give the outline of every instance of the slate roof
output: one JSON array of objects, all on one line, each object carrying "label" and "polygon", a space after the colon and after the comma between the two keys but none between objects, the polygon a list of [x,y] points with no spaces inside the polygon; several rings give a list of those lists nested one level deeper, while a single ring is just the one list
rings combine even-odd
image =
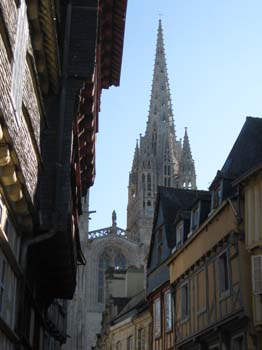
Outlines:
[{"label": "slate roof", "polygon": [[139,312],[142,307],[146,305],[146,294],[145,290],[143,290],[137,294],[133,297],[131,299],[117,316],[112,320],[112,324],[116,324],[127,318],[131,316],[133,316]]},{"label": "slate roof", "polygon": [[163,212],[164,222],[166,229],[166,236],[168,247],[171,251],[175,244],[175,221],[177,217],[177,214],[187,210],[190,210],[195,202],[201,199],[205,199],[210,196],[209,191],[199,190],[180,189],[176,188],[166,187],[159,186],[157,196],[154,217],[152,234],[147,265],[149,267],[151,263],[151,258],[154,247],[155,227],[158,215],[159,208],[161,204]]},{"label": "slate roof", "polygon": [[[167,240],[169,248],[172,249],[175,243],[174,224],[175,219],[178,211],[190,209],[195,202],[203,198],[206,198],[209,193],[208,191],[196,190],[180,189],[174,188],[158,187],[157,204],[158,200],[162,207],[165,227],[166,225]],[[157,215],[157,211],[155,211],[155,216],[154,220],[155,221]],[[158,204],[156,206],[156,210],[158,210]],[[155,222],[154,221],[153,230],[154,230]]]},{"label": "slate roof", "polygon": [[255,166],[262,161],[262,118],[247,117],[245,122],[238,137],[233,146],[221,170],[221,174],[228,177],[237,177],[241,175],[247,171]]},{"label": "slate roof", "polygon": [[175,226],[180,220],[189,220],[191,217],[191,211],[187,210],[178,210],[176,215],[175,218],[174,222]]}]

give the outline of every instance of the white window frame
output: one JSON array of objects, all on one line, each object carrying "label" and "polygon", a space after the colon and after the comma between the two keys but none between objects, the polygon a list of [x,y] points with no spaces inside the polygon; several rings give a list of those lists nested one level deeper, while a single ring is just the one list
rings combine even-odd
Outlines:
[{"label": "white window frame", "polygon": [[194,207],[191,212],[191,234],[196,230],[199,228],[200,216],[200,202],[198,202],[197,206]]},{"label": "white window frame", "polygon": [[[222,202],[223,188],[223,181],[221,180],[217,186],[216,186],[212,192],[211,207],[212,212],[214,210],[220,206]],[[217,197],[217,204],[215,201],[215,197]]]},{"label": "white window frame", "polygon": [[159,296],[158,298],[154,300],[153,308],[154,324],[154,338],[158,338],[161,337],[161,300]]},{"label": "white window frame", "polygon": [[127,350],[133,350],[134,348],[134,337],[133,335],[129,335],[127,339]]},{"label": "white window frame", "polygon": [[178,248],[182,246],[183,242],[184,226],[184,222],[182,221],[180,221],[177,226],[176,229],[176,248]]},{"label": "white window frame", "polygon": [[170,290],[167,290],[164,294],[164,301],[165,319],[165,332],[169,332],[172,331],[173,324],[172,309],[172,295]]},{"label": "white window frame", "polygon": [[[188,320],[189,319],[190,311],[190,298],[189,285],[189,281],[187,281],[183,283],[180,288],[181,296],[181,321],[184,322]],[[184,313],[184,299],[185,297],[183,291],[186,286],[187,290],[187,294],[186,298],[187,308],[187,313]]]},{"label": "white window frame", "polygon": [[20,125],[22,110],[23,86],[26,58],[29,32],[27,16],[27,6],[25,0],[21,0],[21,3],[18,9],[18,20],[17,27],[16,40],[13,59],[12,75],[11,84],[11,99],[15,114],[17,124]]},{"label": "white window frame", "polygon": [[142,327],[138,329],[138,334],[137,332],[138,336],[137,335],[138,342],[138,350],[145,350],[145,328]]}]

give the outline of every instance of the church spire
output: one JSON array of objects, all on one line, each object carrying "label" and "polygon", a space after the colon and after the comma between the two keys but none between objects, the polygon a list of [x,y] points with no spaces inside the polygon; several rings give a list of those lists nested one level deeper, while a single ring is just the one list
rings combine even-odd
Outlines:
[{"label": "church spire", "polygon": [[189,160],[192,161],[192,157],[190,145],[187,129],[187,127],[185,127],[185,130],[183,142],[183,148],[182,155],[184,158]]},{"label": "church spire", "polygon": [[195,175],[194,162],[192,158],[187,132],[185,132],[184,143],[183,148],[181,142],[176,139],[167,69],[164,44],[163,31],[161,20],[159,20],[157,35],[157,39],[154,68],[149,111],[145,135],[141,135],[135,149],[131,172],[129,176],[127,218],[127,234],[128,238],[143,242],[147,248],[150,242],[155,203],[158,186],[195,188]]},{"label": "church spire", "polygon": [[171,100],[169,84],[165,54],[162,23],[160,19],[159,22],[157,36],[157,43],[156,48],[154,69],[150,103],[149,115],[148,119],[147,132],[150,127],[152,128],[152,124],[157,126],[164,121],[168,123],[168,126],[175,139],[175,133]]},{"label": "church spire", "polygon": [[190,144],[187,129],[187,127],[185,127],[185,131],[184,135],[182,152],[181,157],[179,174],[180,182],[180,187],[187,188],[196,189],[196,178],[194,162],[192,156]]}]

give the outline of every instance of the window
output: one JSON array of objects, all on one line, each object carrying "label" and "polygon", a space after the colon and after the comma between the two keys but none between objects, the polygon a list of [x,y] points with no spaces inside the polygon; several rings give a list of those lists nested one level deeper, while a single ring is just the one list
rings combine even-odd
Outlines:
[{"label": "window", "polygon": [[183,242],[183,234],[184,228],[183,221],[181,222],[177,225],[176,232],[176,246],[177,248],[181,246]]},{"label": "window", "polygon": [[171,185],[171,178],[169,177],[165,177],[164,180],[164,186],[166,187],[170,187]]},{"label": "window", "polygon": [[127,339],[127,350],[133,350],[134,348],[133,340],[133,336],[129,336]]},{"label": "window", "polygon": [[119,340],[116,344],[116,350],[121,350],[121,343]]},{"label": "window", "polygon": [[181,288],[181,320],[184,320],[188,318],[189,316],[189,286],[187,281]]},{"label": "window", "polygon": [[6,263],[5,259],[2,259],[1,275],[0,278],[0,313],[2,313],[4,301],[4,297],[5,283],[6,267]]},{"label": "window", "polygon": [[11,89],[12,101],[14,105],[16,112],[16,117],[20,118],[22,111],[22,106],[23,80],[25,68],[26,55],[28,36],[27,8],[25,0],[21,0],[21,3],[19,9],[16,38],[15,48],[14,52],[12,74]]},{"label": "window", "polygon": [[16,257],[20,256],[19,255],[20,243],[20,238],[17,233],[9,217],[7,217],[5,223],[4,227],[4,231],[8,239],[8,242]]},{"label": "window", "polygon": [[151,191],[151,176],[149,173],[147,176],[147,187],[148,191]]},{"label": "window", "polygon": [[[169,163],[168,165],[164,165],[164,186],[169,187],[171,186],[171,167]],[[168,154],[166,157],[165,155],[165,159],[169,159],[169,158]]]},{"label": "window", "polygon": [[165,306],[165,330],[168,331],[172,330],[172,304],[171,300],[172,300],[171,296],[171,292],[169,291],[168,290],[165,294],[164,298]]},{"label": "window", "polygon": [[214,209],[218,207],[222,202],[222,183],[221,183],[213,190],[212,195],[212,209]]},{"label": "window", "polygon": [[98,282],[98,302],[103,303],[104,301],[104,275],[106,270],[109,266],[109,263],[110,259],[108,255],[104,253],[104,254],[100,256],[99,263]]},{"label": "window", "polygon": [[126,267],[126,259],[122,253],[121,252],[117,252],[119,253],[116,253],[114,261],[115,268],[119,270],[120,269],[125,269]]},{"label": "window", "polygon": [[199,214],[200,210],[199,209],[199,205],[193,209],[191,213],[191,230],[196,230],[199,226]]},{"label": "window", "polygon": [[145,176],[146,175],[142,174],[142,188],[145,193],[146,186],[145,188]]},{"label": "window", "polygon": [[144,328],[140,328],[138,331],[138,350],[145,350],[145,330]]},{"label": "window", "polygon": [[229,266],[228,255],[226,251],[219,256],[218,262],[219,276],[219,289],[220,295],[224,295],[223,294],[229,291],[230,284],[229,277]]},{"label": "window", "polygon": [[238,335],[232,338],[231,347],[232,350],[243,350],[247,347],[245,347],[244,338],[244,334],[240,334],[242,335]]},{"label": "window", "polygon": [[262,255],[255,255],[250,258],[252,258],[251,263],[252,261],[252,278],[253,292],[255,295],[262,294]]},{"label": "window", "polygon": [[159,298],[154,301],[154,308],[153,312],[154,322],[154,334],[155,338],[160,337],[161,335],[161,305],[160,298]]}]

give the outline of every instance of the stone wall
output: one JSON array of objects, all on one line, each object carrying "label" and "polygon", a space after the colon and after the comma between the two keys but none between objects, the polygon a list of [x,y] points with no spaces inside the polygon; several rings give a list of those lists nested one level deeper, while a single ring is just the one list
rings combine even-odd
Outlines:
[{"label": "stone wall", "polygon": [[[22,84],[23,88],[23,101],[28,110],[30,120],[34,130],[34,134],[32,135],[24,118],[23,114],[19,115],[14,106],[11,96],[12,73],[13,57],[9,58],[8,50],[12,49],[12,54],[14,54],[15,41],[16,37],[17,19],[18,10],[14,1],[10,0],[4,0],[0,5],[6,27],[7,40],[3,41],[3,35],[0,36],[0,73],[1,77],[0,84],[1,97],[0,102],[1,121],[6,127],[6,136],[18,159],[19,164],[26,187],[26,188],[33,202],[35,191],[37,186],[38,172],[38,159],[33,144],[34,140],[39,146],[40,120],[40,109],[38,104],[31,74],[31,73],[25,61],[25,72]],[[26,44],[29,46],[29,42]]]},{"label": "stone wall", "polygon": [[[98,262],[101,255],[105,251],[112,249],[120,250],[127,260],[127,265],[140,267],[143,266],[143,260],[144,254],[143,247],[139,246],[137,243],[116,235],[110,235],[105,237],[96,239],[91,242],[85,241],[81,242],[82,249],[87,262],[86,266],[78,266],[77,286],[73,301],[69,302],[68,311],[68,327],[67,332],[71,337],[67,343],[63,346],[63,350],[91,350],[91,346],[95,345],[96,339],[96,334],[101,332],[101,327],[102,313],[104,310],[104,303],[98,303]],[[83,224],[82,229],[86,232],[86,226]],[[81,236],[84,236],[82,232]]]}]

